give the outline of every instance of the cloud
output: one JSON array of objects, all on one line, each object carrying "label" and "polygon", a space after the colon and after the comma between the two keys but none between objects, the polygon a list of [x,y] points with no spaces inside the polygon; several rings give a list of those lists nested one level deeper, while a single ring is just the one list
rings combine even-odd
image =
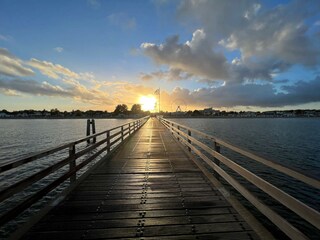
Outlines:
[{"label": "cloud", "polygon": [[254,14],[255,10],[254,6],[259,3],[253,0],[243,0],[236,3],[228,1],[212,0],[205,0],[199,1],[189,0],[185,0],[180,2],[180,4],[177,10],[177,15],[179,19],[183,22],[187,22],[193,25],[195,24],[202,27],[207,32],[209,37],[211,41],[216,42],[225,37],[231,34],[237,29],[241,29],[247,24],[248,20],[245,16],[250,16]]},{"label": "cloud", "polygon": [[17,92],[17,91],[9,89],[5,89],[0,87],[0,93],[7,96],[14,96],[16,97],[21,95]]},{"label": "cloud", "polygon": [[208,34],[208,38],[216,45],[219,41],[225,47],[230,50],[240,50],[242,58],[257,57],[261,58],[268,57],[275,58],[290,64],[301,64],[307,66],[313,66],[319,63],[319,46],[317,47],[314,39],[308,34],[309,26],[304,23],[309,19],[319,13],[320,5],[317,0],[310,1],[306,4],[303,0],[292,1],[287,4],[279,5],[271,9],[264,9],[258,1],[250,0],[245,0],[233,5],[229,1],[209,0],[205,0],[197,2],[190,0],[182,1],[177,13],[183,20],[190,19],[197,22],[204,30]]},{"label": "cloud", "polygon": [[48,83],[49,82],[44,82],[40,83],[36,81],[32,80],[25,80],[19,79],[15,78],[17,79],[0,79],[0,88],[4,89],[8,91],[17,91],[23,93],[31,94],[36,95],[56,96],[69,97],[73,95],[68,91],[64,90],[59,86],[55,86]]},{"label": "cloud", "polygon": [[182,44],[178,43],[179,39],[179,36],[174,36],[167,39],[164,44],[157,45],[150,43],[142,43],[141,48],[145,55],[149,56],[155,63],[167,65],[171,68],[180,70],[189,74],[214,79],[224,79],[228,77],[227,65],[226,64],[226,58],[221,53],[215,52],[211,49],[210,44],[206,40],[206,34],[203,30],[199,29],[194,32],[192,40]]},{"label": "cloud", "polygon": [[12,55],[8,50],[4,48],[0,48],[0,75],[13,76],[30,76],[34,75],[34,74],[33,70],[25,66],[24,65],[23,61]]},{"label": "cloud", "polygon": [[134,30],[136,27],[136,20],[134,17],[130,17],[126,14],[121,12],[120,13],[116,13],[110,14],[107,18],[109,23],[114,26],[119,27],[124,30]]},{"label": "cloud", "polygon": [[62,77],[75,78],[79,78],[79,74],[76,73],[67,68],[64,67],[58,64],[54,64],[50,62],[37,60],[37,59],[32,58],[28,63],[28,65],[39,70],[41,73],[49,77],[54,79],[58,79]]},{"label": "cloud", "polygon": [[291,105],[296,105],[315,102],[320,102],[320,96],[319,92],[320,88],[320,78],[319,76],[309,82],[303,81],[298,82],[293,85],[281,86],[281,93],[275,88],[273,84],[253,84],[253,83],[237,85],[238,84],[220,86],[215,88],[202,88],[191,91],[190,90],[177,87],[170,95],[170,99],[184,99],[187,105],[206,106],[210,106],[218,108],[225,107],[251,106],[260,107],[281,107]]},{"label": "cloud", "polygon": [[0,91],[2,94],[15,93],[17,96],[19,93],[40,96],[46,96],[67,98],[71,98],[82,102],[89,103],[95,105],[115,105],[113,98],[109,96],[103,91],[86,87],[80,84],[73,84],[66,87],[51,84],[45,81],[39,82],[32,80],[24,80],[16,78],[14,79],[8,79],[0,78]]},{"label": "cloud", "polygon": [[[0,60],[2,64],[0,66],[0,94],[8,96],[21,96],[25,95],[54,97],[65,98],[70,98],[80,102],[87,103],[92,105],[109,107],[110,109],[120,102],[128,104],[132,104],[136,103],[141,95],[147,95],[154,92],[154,89],[124,81],[98,81],[92,72],[83,72],[77,73],[59,64],[55,64],[48,61],[43,61],[33,58],[28,61],[24,61],[12,55],[8,50],[0,48]],[[40,73],[49,78],[45,81],[37,81],[34,79],[29,79],[30,75],[35,75],[32,69],[24,67],[25,65],[38,70]],[[49,81],[54,78],[54,84]],[[8,71],[7,65],[11,67]]]},{"label": "cloud", "polygon": [[[106,92],[99,89],[102,86],[106,86],[108,85],[107,81],[102,82],[96,81],[93,73],[87,72],[81,73],[77,73],[59,64],[55,64],[47,61],[41,61],[33,58],[28,61],[24,61],[14,56],[7,49],[0,48],[0,93],[9,96],[18,96],[22,94],[26,94],[38,96],[51,96],[67,98],[72,98],[78,101],[84,102],[96,105],[106,105],[115,104],[114,101]],[[50,79],[46,81],[39,82],[32,79],[25,79],[25,77],[29,77],[36,74],[31,68],[39,70],[41,74],[58,81],[60,85],[49,83]],[[85,80],[87,86],[85,86],[78,81],[81,80]],[[28,66],[32,68],[24,67]]]},{"label": "cloud", "polygon": [[100,8],[101,4],[99,0],[87,0],[88,4],[94,9],[96,9]]},{"label": "cloud", "polygon": [[3,35],[0,34],[0,41],[6,41],[6,42],[11,40],[13,38],[11,36]]},{"label": "cloud", "polygon": [[167,71],[159,71],[153,72],[149,74],[145,73],[140,73],[140,78],[142,81],[161,80],[173,81],[180,80],[184,80],[188,79],[192,77],[192,74],[189,74],[184,72],[180,69],[175,68],[171,68]]},{"label": "cloud", "polygon": [[[277,6],[271,9],[264,9],[260,2],[253,0],[245,0],[234,4],[229,1],[209,0],[196,1],[190,0],[180,1],[177,11],[178,18],[182,21],[198,28],[193,33],[192,40],[184,43],[179,43],[179,36],[169,37],[163,44],[142,43],[141,48],[144,54],[149,57],[157,64],[164,65],[191,74],[196,77],[210,81],[223,80],[227,83],[242,83],[257,80],[272,81],[275,75],[287,71],[292,65],[300,65],[307,68],[316,68],[320,62],[320,46],[317,42],[317,38],[308,32],[311,26],[304,23],[319,12],[320,6],[316,0],[306,3],[301,0],[293,1],[287,4]],[[222,51],[239,52],[239,58],[228,61]]]},{"label": "cloud", "polygon": [[55,51],[59,53],[63,52],[65,50],[61,47],[55,47],[54,50]]},{"label": "cloud", "polygon": [[154,80],[154,77],[152,73],[151,74],[141,73],[140,74],[140,79],[143,81],[149,81]]}]

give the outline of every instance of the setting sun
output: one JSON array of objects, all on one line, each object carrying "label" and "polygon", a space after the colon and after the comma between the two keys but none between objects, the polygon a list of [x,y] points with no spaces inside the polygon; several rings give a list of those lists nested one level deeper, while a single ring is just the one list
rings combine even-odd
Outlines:
[{"label": "setting sun", "polygon": [[156,101],[155,97],[151,96],[141,96],[139,100],[139,102],[141,105],[142,110],[145,111],[154,111],[156,104],[157,101]]}]

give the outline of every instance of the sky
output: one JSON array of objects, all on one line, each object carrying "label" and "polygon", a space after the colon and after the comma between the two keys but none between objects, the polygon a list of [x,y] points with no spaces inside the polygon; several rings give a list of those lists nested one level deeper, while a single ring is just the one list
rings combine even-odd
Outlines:
[{"label": "sky", "polygon": [[106,0],[54,0],[50,1],[32,0],[0,0],[0,109],[12,110],[31,109],[39,110],[57,108],[62,111],[81,110],[101,110],[114,111],[116,104],[127,104],[129,108],[143,96],[152,97],[156,90],[160,88],[161,111],[175,111],[179,105],[183,111],[212,107],[220,110],[251,111],[262,111],[278,109],[320,109],[320,0],[267,0],[263,1],[251,0]]}]

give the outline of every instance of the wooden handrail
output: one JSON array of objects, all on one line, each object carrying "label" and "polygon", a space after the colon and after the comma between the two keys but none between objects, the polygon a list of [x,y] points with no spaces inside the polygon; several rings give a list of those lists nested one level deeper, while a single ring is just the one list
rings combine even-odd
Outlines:
[{"label": "wooden handrail", "polygon": [[[69,163],[69,170],[51,183],[20,202],[15,206],[4,213],[0,217],[0,225],[2,225],[13,219],[23,211],[42,198],[47,194],[69,178],[72,183],[76,181],[77,172],[104,152],[106,151],[106,156],[112,153],[115,148],[110,149],[119,142],[122,141],[141,127],[150,117],[145,117],[96,134],[91,135],[87,137],[46,150],[40,152],[23,158],[23,157],[0,165],[0,174],[8,170],[16,168],[24,164],[41,158],[47,156],[49,156],[62,150],[69,149],[69,156],[11,185],[5,188],[0,191],[0,202],[1,202],[9,198],[15,194],[23,191],[28,187],[60,169]],[[105,138],[99,141],[89,145],[85,148],[77,152],[75,146],[80,143],[84,142],[88,139],[102,135],[105,134]],[[76,160],[105,143],[107,143],[96,152],[83,160],[78,164],[76,164]],[[120,130],[120,131],[110,134],[110,132],[116,130]],[[131,123],[132,124],[131,131],[129,131]]]},{"label": "wooden handrail", "polygon": [[302,232],[293,226],[285,219],[278,214],[262,202],[234,178],[231,176],[216,164],[199,150],[193,146],[187,141],[183,139],[180,140],[203,160],[215,171],[221,176],[233,187],[240,193],[250,202],[262,213],[292,239],[308,239]]},{"label": "wooden handrail", "polygon": [[189,140],[189,139],[195,144],[204,150],[212,156],[218,159],[227,166],[236,172],[247,180],[278,201],[290,209],[295,212],[300,216],[316,226],[316,227],[320,229],[319,213],[313,209],[304,204],[300,201],[292,197],[286,193],[271,184],[242,167],[228,158],[218,153],[196,139],[190,136],[174,127],[170,126],[177,132],[178,132],[183,136]]},{"label": "wooden handrail", "polygon": [[213,141],[220,145],[225,147],[251,159],[261,163],[267,166],[285,174],[305,183],[316,188],[320,189],[320,180],[316,179],[313,178],[288,167],[275,162],[275,161],[268,160],[248,151],[249,150],[244,150],[240,148],[215,137],[211,135],[203,133],[195,129],[193,129],[184,125],[165,119],[161,118],[161,121],[164,121],[174,125],[179,126],[179,127],[197,134],[198,135],[204,137]]},{"label": "wooden handrail", "polygon": [[55,147],[45,150],[39,152],[35,154],[31,154],[28,156],[24,156],[14,160],[6,161],[2,163],[0,163],[0,173],[1,173],[19,166],[30,162],[49,155],[68,148],[73,145],[77,145],[78,144],[86,141],[89,139],[105,134],[109,131],[110,132],[121,128],[122,127],[129,125],[129,124],[137,121],[144,120],[149,117],[145,117],[138,120],[132,121],[127,123],[107,130],[79,139],[75,141],[63,144],[57,147]]},{"label": "wooden handrail", "polygon": [[[216,159],[220,161],[250,182],[275,199],[296,213],[301,217],[319,229],[320,229],[320,213],[288,194],[244,168],[234,162],[206,145],[191,135],[192,132],[202,133],[196,130],[194,132],[193,129],[162,118],[160,120],[173,134],[178,140],[188,147],[189,151],[192,151],[196,154],[203,160],[217,173],[236,189],[274,223],[286,234],[293,239],[306,239],[306,237],[298,230],[267,206],[263,204],[254,196],[221,168],[215,162],[211,160],[199,150],[196,146],[203,150]],[[188,131],[187,133],[181,130],[181,127]]]}]

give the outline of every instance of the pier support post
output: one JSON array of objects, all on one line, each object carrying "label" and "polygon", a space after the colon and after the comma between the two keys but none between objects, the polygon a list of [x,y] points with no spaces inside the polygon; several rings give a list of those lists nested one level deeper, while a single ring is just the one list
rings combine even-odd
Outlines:
[{"label": "pier support post", "polygon": [[[220,145],[216,143],[218,142],[214,141],[214,150],[218,153],[220,153],[221,149],[220,151]],[[214,163],[218,166],[220,167],[220,161],[216,158],[214,158]],[[218,173],[216,171],[215,173],[215,177],[219,180],[220,177]]]},{"label": "pier support post", "polygon": [[[70,173],[74,168],[75,170],[76,165],[75,152],[75,145],[73,145],[69,147],[69,159],[70,157],[69,169]],[[72,174],[70,178],[70,182],[72,183],[76,181],[76,173],[75,173],[73,174]]]},{"label": "pier support post", "polygon": [[[188,136],[191,136],[191,132],[192,131],[188,130]],[[188,143],[192,144],[191,143],[191,140],[189,139],[188,138]],[[189,147],[188,146],[188,151],[191,152],[191,148]]]},{"label": "pier support post", "polygon": [[[90,119],[87,119],[87,127],[86,136],[89,136],[90,134]],[[87,139],[87,143],[90,143],[90,139]]]},{"label": "pier support post", "polygon": [[[95,121],[94,119],[91,120],[92,126],[92,134],[96,134]],[[93,143],[96,143],[96,137],[93,138]]]},{"label": "pier support post", "polygon": [[[89,120],[91,119],[87,119],[87,127],[86,136],[90,136],[91,131],[91,127],[90,127],[92,124],[92,134],[95,134],[96,132],[95,124],[95,120],[93,119]],[[93,143],[96,143],[96,137],[93,138]],[[87,143],[90,143],[90,139],[87,139]]]}]

